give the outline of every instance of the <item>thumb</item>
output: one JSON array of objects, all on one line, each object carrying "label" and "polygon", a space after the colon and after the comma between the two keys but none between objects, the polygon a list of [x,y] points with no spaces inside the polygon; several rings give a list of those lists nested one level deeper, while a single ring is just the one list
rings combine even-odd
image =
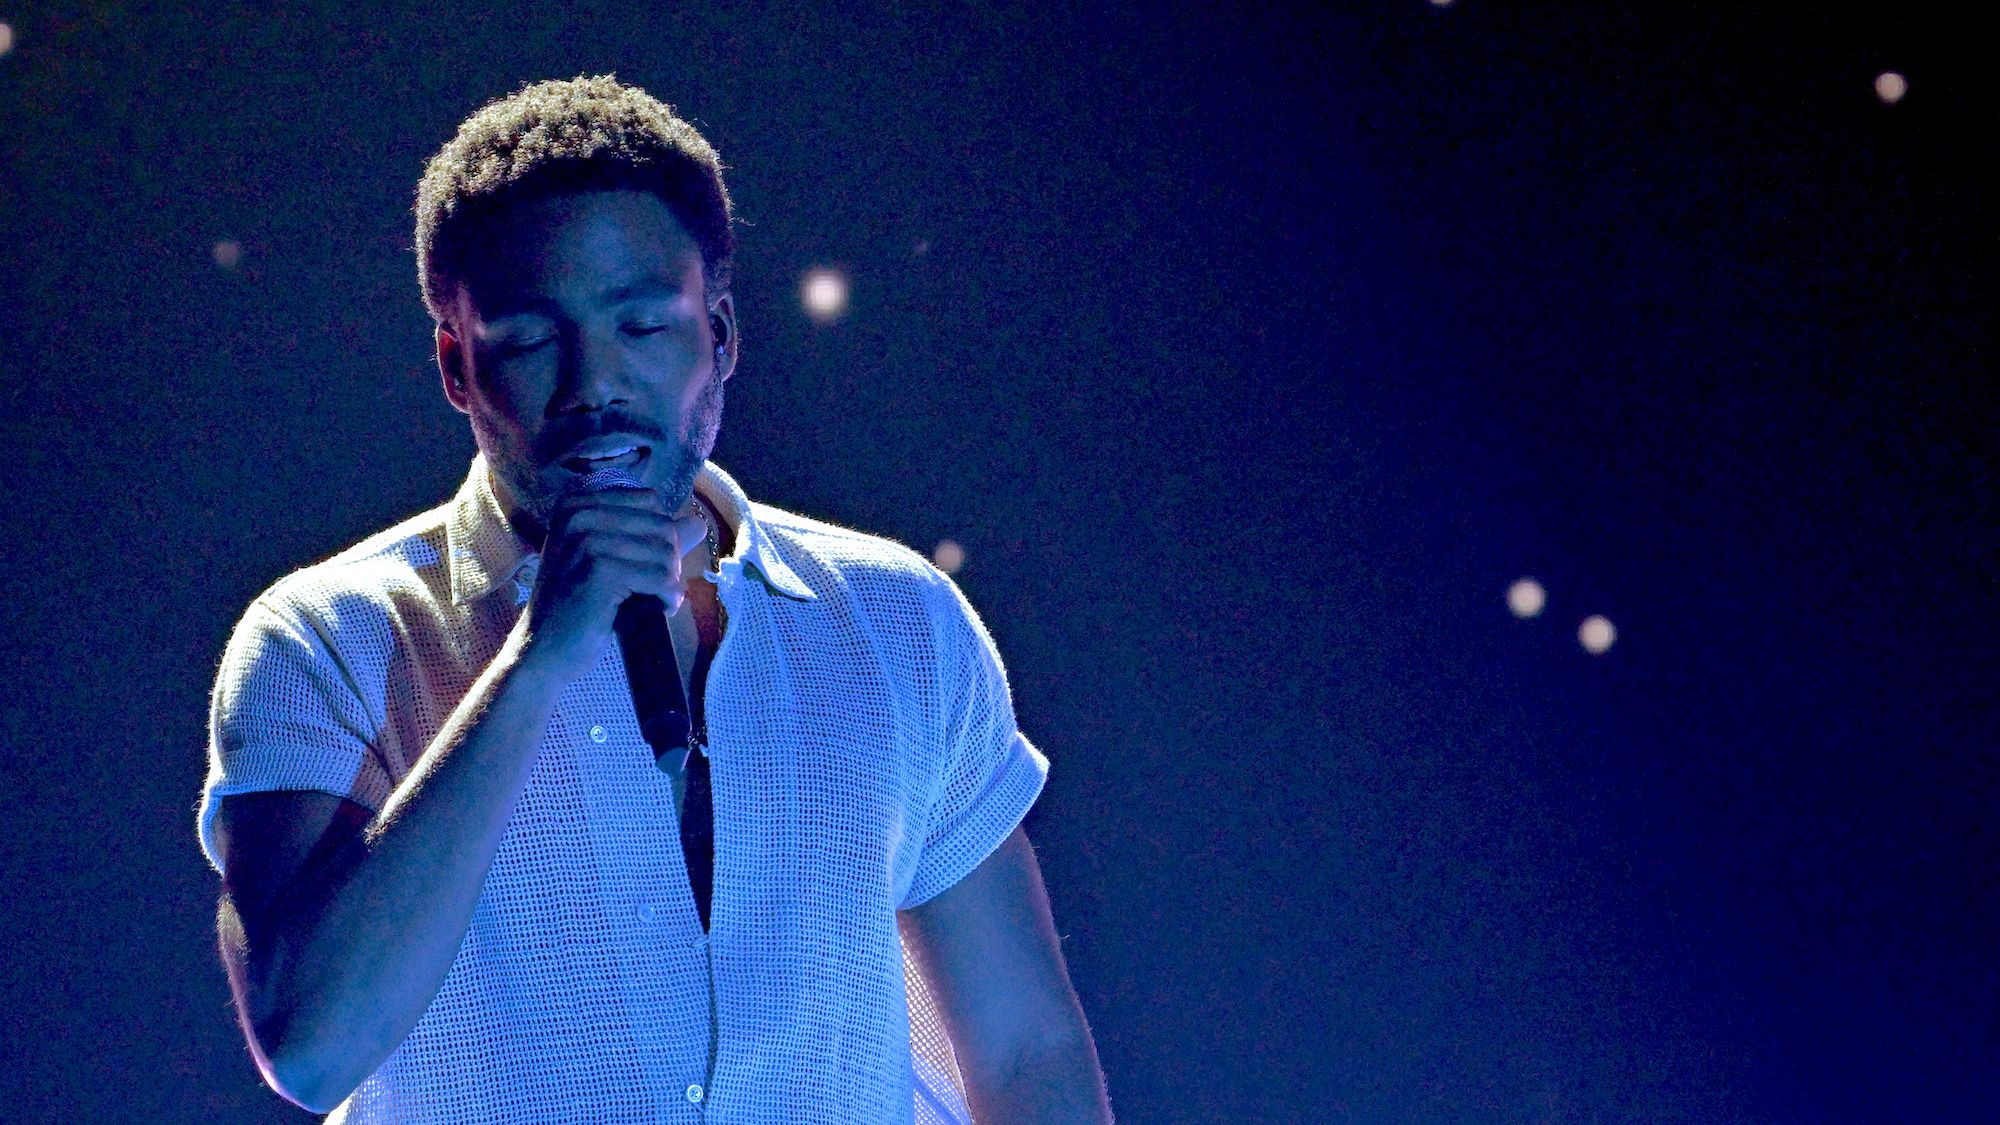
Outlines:
[{"label": "thumb", "polygon": [[708,521],[697,505],[697,510],[673,522],[673,531],[676,541],[678,555],[684,558],[701,546],[708,537]]}]

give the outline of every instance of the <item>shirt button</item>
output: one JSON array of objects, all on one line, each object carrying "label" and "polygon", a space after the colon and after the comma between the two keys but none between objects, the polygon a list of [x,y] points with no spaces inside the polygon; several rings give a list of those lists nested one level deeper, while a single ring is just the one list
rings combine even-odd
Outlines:
[{"label": "shirt button", "polygon": [[637,915],[642,922],[651,922],[655,919],[657,912],[655,905],[650,903],[640,905],[637,911]]},{"label": "shirt button", "polygon": [[593,725],[589,730],[589,736],[593,742],[600,743],[604,743],[607,738],[607,733],[604,727],[600,725]]},{"label": "shirt button", "polygon": [[699,1084],[691,1084],[686,1088],[685,1095],[686,1099],[691,1103],[701,1103],[705,1095],[703,1087]]},{"label": "shirt button", "polygon": [[696,952],[702,952],[706,950],[711,942],[707,935],[701,935],[693,939],[690,943],[690,948]]}]

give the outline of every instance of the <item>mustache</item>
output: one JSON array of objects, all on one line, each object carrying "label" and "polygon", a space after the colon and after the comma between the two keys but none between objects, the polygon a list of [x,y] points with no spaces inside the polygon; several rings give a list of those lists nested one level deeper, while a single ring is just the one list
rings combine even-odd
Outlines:
[{"label": "mustache", "polygon": [[554,425],[543,431],[532,441],[531,452],[538,464],[551,464],[580,442],[593,437],[614,434],[629,437],[657,448],[667,442],[667,434],[649,420],[624,412],[607,412]]}]

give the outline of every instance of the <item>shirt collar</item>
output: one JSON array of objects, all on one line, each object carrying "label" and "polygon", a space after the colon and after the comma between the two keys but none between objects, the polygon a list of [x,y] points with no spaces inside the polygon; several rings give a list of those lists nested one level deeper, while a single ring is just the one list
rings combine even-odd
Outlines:
[{"label": "shirt collar", "polygon": [[[489,467],[482,454],[474,456],[469,472],[449,506],[446,532],[453,603],[463,605],[476,601],[515,577],[530,559],[539,559],[507,521],[494,490]],[[775,591],[800,600],[816,600],[816,595],[783,559],[765,528],[756,519],[750,502],[736,482],[712,462],[704,462],[695,481],[696,490],[711,502],[735,531],[734,554],[720,563],[724,573],[747,566]]]},{"label": "shirt collar", "polygon": [[532,552],[507,521],[496,496],[486,461],[482,454],[474,456],[471,468],[450,505],[446,531],[452,601],[462,606],[481,598],[506,581],[512,579]]},{"label": "shirt collar", "polygon": [[754,507],[734,480],[713,462],[704,462],[695,481],[695,489],[713,504],[735,531],[734,554],[721,561],[720,568],[726,575],[732,568],[748,567],[775,591],[798,600],[816,601],[817,595],[784,560],[765,527],[755,518]]}]

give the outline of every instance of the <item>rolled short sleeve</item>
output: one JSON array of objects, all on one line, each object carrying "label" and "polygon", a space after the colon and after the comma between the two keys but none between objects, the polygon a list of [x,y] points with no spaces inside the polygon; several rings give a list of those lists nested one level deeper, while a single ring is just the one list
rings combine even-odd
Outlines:
[{"label": "rolled short sleeve", "polygon": [[951,580],[934,571],[930,605],[937,650],[940,757],[942,765],[928,808],[915,876],[898,909],[913,908],[943,892],[972,871],[1012,833],[1038,797],[1050,768],[1047,759],[1018,728],[1004,667],[992,639],[973,608]]},{"label": "rolled short sleeve", "polygon": [[226,647],[212,694],[207,776],[198,815],[198,834],[203,851],[218,873],[223,869],[212,831],[219,799],[237,794],[283,790],[316,790],[349,798],[378,811],[391,790],[389,777],[371,743],[380,723],[357,689],[354,675],[327,640],[328,633],[307,611],[258,599],[239,622]]}]

